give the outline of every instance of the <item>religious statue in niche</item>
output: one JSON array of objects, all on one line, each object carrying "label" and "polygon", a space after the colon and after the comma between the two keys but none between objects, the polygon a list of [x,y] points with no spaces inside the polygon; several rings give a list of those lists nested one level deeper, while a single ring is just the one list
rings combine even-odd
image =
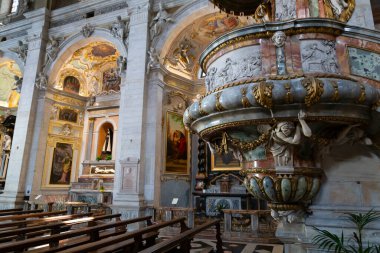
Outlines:
[{"label": "religious statue in niche", "polygon": [[69,184],[72,166],[73,151],[72,146],[71,144],[63,143],[57,143],[55,149],[54,149],[52,166],[51,171],[50,179],[49,183],[52,184]]},{"label": "religious statue in niche", "polygon": [[115,91],[119,91],[120,89],[121,78],[113,68],[112,68],[104,72],[103,73],[103,82],[102,91],[104,92]]},{"label": "religious statue in niche", "polygon": [[78,113],[75,111],[71,109],[65,108],[61,109],[60,108],[59,115],[59,120],[61,120],[76,123],[77,121]]},{"label": "religious statue in niche", "polygon": [[273,155],[276,166],[292,167],[293,155],[293,145],[297,145],[301,143],[302,134],[306,136],[306,137],[310,137],[312,133],[311,130],[305,121],[306,113],[300,111],[298,115],[299,123],[301,123],[296,125],[292,122],[279,122],[276,126],[271,133],[271,138],[269,142],[269,148]]},{"label": "religious statue in niche", "polygon": [[72,76],[69,76],[65,77],[63,85],[63,90],[71,93],[78,94],[79,94],[80,87],[80,83],[78,79],[76,77]]},{"label": "religious statue in niche", "polygon": [[112,155],[113,143],[113,129],[109,127],[109,128],[104,129],[106,134],[105,136],[104,143],[103,143],[101,155],[102,159],[106,159],[107,161],[107,156],[110,155]]}]

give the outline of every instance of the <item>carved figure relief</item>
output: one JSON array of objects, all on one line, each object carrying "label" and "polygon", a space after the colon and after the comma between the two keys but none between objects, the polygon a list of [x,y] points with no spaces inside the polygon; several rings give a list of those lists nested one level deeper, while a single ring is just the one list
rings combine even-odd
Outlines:
[{"label": "carved figure relief", "polygon": [[296,145],[300,144],[302,134],[307,137],[310,137],[312,134],[311,130],[305,121],[306,115],[303,111],[300,111],[298,115],[299,123],[295,126],[294,122],[281,122],[277,124],[275,128],[271,133],[271,138],[269,142],[270,151],[272,152],[276,166],[292,166],[293,154],[293,149],[292,145]]},{"label": "carved figure relief", "polygon": [[119,91],[120,89],[121,78],[120,77],[113,68],[111,68],[103,73],[103,82],[102,91],[104,92],[115,91]]},{"label": "carved figure relief", "polygon": [[123,40],[127,32],[126,28],[127,28],[126,24],[125,23],[121,18],[121,16],[117,16],[117,20],[111,24],[110,30],[111,34],[115,37]]},{"label": "carved figure relief", "polygon": [[22,41],[18,41],[18,47],[11,49],[10,50],[16,53],[18,56],[22,61],[25,64],[27,56],[28,50],[28,44],[27,44]]},{"label": "carved figure relief", "polygon": [[81,32],[84,37],[87,38],[91,36],[95,30],[95,27],[94,27],[90,24],[87,23],[84,27],[83,25]]},{"label": "carved figure relief", "polygon": [[324,40],[326,41],[305,41],[302,45],[302,64],[304,72],[322,72],[335,73],[339,73],[339,68],[336,59],[336,52],[335,41],[330,41]]},{"label": "carved figure relief", "polygon": [[147,70],[146,71],[148,75],[149,73],[151,68],[152,68],[158,65],[159,63],[159,56],[155,49],[156,48],[150,47],[149,51],[147,52],[149,57],[147,66]]},{"label": "carved figure relief", "polygon": [[150,36],[151,40],[152,40],[159,35],[160,35],[165,24],[170,22],[174,22],[174,20],[172,19],[164,8],[161,2],[159,4],[159,9],[156,15],[153,19],[150,24]]},{"label": "carved figure relief", "polygon": [[123,71],[125,71],[127,63],[126,58],[122,56],[119,56],[117,59],[117,74],[120,76],[121,75]]},{"label": "carved figure relief", "polygon": [[343,22],[347,22],[351,17],[355,8],[355,0],[324,0],[325,12],[327,17],[330,18],[338,20]]},{"label": "carved figure relief", "polygon": [[39,72],[36,78],[35,83],[35,87],[40,90],[46,90],[48,85],[47,77],[43,72]]},{"label": "carved figure relief", "polygon": [[205,81],[208,92],[209,91],[213,90],[218,87],[223,85],[237,80],[243,78],[250,78],[261,73],[261,65],[262,67],[261,56],[257,53],[244,57],[237,59],[239,60],[234,60],[230,57],[226,58],[224,67],[222,67],[219,71],[217,67],[211,67],[206,75]]},{"label": "carved figure relief", "polygon": [[184,40],[180,42],[178,47],[174,50],[172,56],[167,58],[171,67],[172,67],[178,70],[189,73],[191,72],[193,67],[194,67],[195,57],[193,51],[194,48],[191,43],[188,39],[184,39]]},{"label": "carved figure relief", "polygon": [[62,128],[61,130],[61,134],[65,136],[67,136],[71,135],[72,131],[71,132],[71,128],[69,124],[65,124]]},{"label": "carved figure relief", "polygon": [[279,0],[281,1],[276,1],[276,12],[275,16],[277,21],[282,21],[294,19],[296,18],[296,1],[294,0]]},{"label": "carved figure relief", "polygon": [[3,151],[8,151],[8,153],[11,149],[12,138],[9,134],[5,134],[4,136],[3,145]]},{"label": "carved figure relief", "polygon": [[259,5],[255,11],[254,16],[255,21],[258,23],[270,22],[271,20],[272,14],[272,10],[270,0]]},{"label": "carved figure relief", "polygon": [[47,60],[50,60],[48,61],[53,62],[57,56],[59,51],[59,39],[52,37],[50,37],[49,40],[46,50],[47,56]]},{"label": "carved figure relief", "polygon": [[14,90],[18,93],[21,93],[23,78],[21,78],[15,75],[14,77],[15,81],[14,86],[16,86],[12,89]]}]

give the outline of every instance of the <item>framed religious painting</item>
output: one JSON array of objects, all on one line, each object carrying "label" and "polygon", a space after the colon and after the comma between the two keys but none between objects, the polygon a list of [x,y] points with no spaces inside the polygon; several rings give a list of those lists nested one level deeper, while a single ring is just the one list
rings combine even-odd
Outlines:
[{"label": "framed religious painting", "polygon": [[63,90],[71,93],[78,94],[79,94],[80,88],[80,83],[78,79],[76,77],[72,76],[66,76],[63,83]]},{"label": "framed religious painting", "polygon": [[183,117],[181,114],[169,111],[167,111],[166,116],[166,141],[165,139],[166,146],[165,173],[172,174],[189,174],[189,170],[190,164],[189,160],[190,158],[190,152],[189,133],[185,128],[183,122]]},{"label": "framed religious painting", "polygon": [[59,110],[59,120],[61,120],[75,123],[77,122],[78,114],[76,111],[68,108],[63,108]]},{"label": "framed religious painting", "polygon": [[212,172],[219,171],[237,171],[241,169],[241,165],[238,159],[235,158],[232,151],[230,151],[226,154],[221,155],[217,154],[212,154],[210,149],[207,146],[207,151],[208,155],[207,156],[209,160],[209,167]]},{"label": "framed religious painting", "polygon": [[63,143],[56,143],[56,146],[54,150],[50,176],[49,183],[50,184],[69,184],[70,182],[70,177],[72,169],[73,151],[72,145],[71,144]]}]

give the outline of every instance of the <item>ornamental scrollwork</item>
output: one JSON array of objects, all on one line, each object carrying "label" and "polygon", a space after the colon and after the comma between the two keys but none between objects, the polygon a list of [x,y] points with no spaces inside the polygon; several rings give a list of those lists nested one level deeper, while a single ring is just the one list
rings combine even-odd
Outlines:
[{"label": "ornamental scrollwork", "polygon": [[324,83],[320,80],[316,78],[312,77],[306,77],[308,78],[304,78],[301,82],[306,91],[305,102],[306,106],[309,107],[319,102],[324,91]]},{"label": "ornamental scrollwork", "polygon": [[268,82],[263,81],[253,87],[252,92],[257,102],[257,103],[266,108],[271,109],[273,104],[272,99],[272,91],[273,87],[274,87],[272,83],[268,83]]},{"label": "ornamental scrollwork", "polygon": [[347,22],[351,17],[354,11],[356,5],[355,0],[323,0],[325,9],[326,17],[337,20],[343,22]]}]

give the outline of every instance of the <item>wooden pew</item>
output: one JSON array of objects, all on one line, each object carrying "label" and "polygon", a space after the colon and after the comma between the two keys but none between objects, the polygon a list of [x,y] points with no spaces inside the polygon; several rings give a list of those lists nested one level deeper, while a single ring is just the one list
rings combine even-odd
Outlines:
[{"label": "wooden pew", "polygon": [[[179,223],[181,224],[181,232],[188,230],[188,228],[185,223],[185,218],[183,217],[164,222],[163,222],[143,228],[142,229],[115,236],[89,243],[79,246],[68,249],[60,252],[65,253],[72,253],[95,252],[102,252],[102,253],[119,251],[126,252],[137,252],[143,248],[144,235],[146,235],[152,232],[156,234],[159,229],[172,225]],[[150,246],[154,244],[155,237],[153,238],[147,238],[146,246]]]},{"label": "wooden pew", "polygon": [[84,214],[66,215],[55,216],[35,219],[11,221],[4,223],[0,223],[0,231],[6,230],[14,228],[19,228],[26,227],[30,225],[42,225],[48,223],[48,222],[61,221],[67,220],[74,219],[86,216],[90,216],[93,214],[91,213],[82,213]]},{"label": "wooden pew", "polygon": [[9,230],[11,231],[18,228],[24,228],[34,226],[40,226],[48,224],[54,222],[65,221],[82,217],[87,216],[91,216],[93,213],[85,213],[87,214],[68,215],[49,217],[38,219],[26,220],[11,222],[4,223],[0,223],[0,233],[4,231],[4,236],[0,237],[0,243],[8,242],[14,240],[26,238],[31,238],[37,236],[41,236],[51,231],[50,230],[41,228],[41,230],[33,232],[26,232],[23,238],[17,235],[9,236],[5,232]]},{"label": "wooden pew", "polygon": [[22,208],[16,208],[12,209],[8,209],[0,210],[0,213],[8,212],[21,211],[24,209]]},{"label": "wooden pew", "polygon": [[[43,245],[48,243],[50,248],[39,249],[35,252],[54,252],[58,249],[62,250],[67,248],[77,246],[89,242],[109,237],[109,236],[118,235],[126,232],[125,226],[132,223],[150,220],[152,216],[147,216],[149,217],[145,217],[122,221],[118,221],[94,226],[90,227],[81,228],[64,233],[60,234],[56,234],[49,236],[38,238],[32,238],[14,242],[0,244],[0,252],[7,252],[27,250],[29,248]],[[59,245],[60,240],[64,240],[67,239],[73,239],[72,244],[63,245]],[[109,229],[116,229],[113,231],[105,231],[105,234],[100,232]],[[74,240],[75,237],[82,237],[78,240]],[[63,227],[63,222],[60,223]],[[70,240],[67,242],[70,243]]]},{"label": "wooden pew", "polygon": [[43,212],[43,210],[41,209],[35,209],[37,210],[33,210],[19,211],[15,211],[1,212],[0,215],[1,216],[18,215],[25,214],[36,213]]},{"label": "wooden pew", "polygon": [[[97,222],[108,219],[113,219],[120,220],[121,214],[117,214],[97,216],[91,217],[92,213],[86,213],[88,214],[65,215],[66,216],[49,217],[44,219],[25,221],[18,222],[20,223],[31,222],[37,222],[42,220],[42,223],[36,223],[31,227],[23,227],[27,229],[16,229],[4,231],[0,231],[0,243],[4,242],[8,242],[14,239],[18,240],[22,240],[26,238],[30,238],[43,235],[47,233],[51,234],[51,230],[49,226],[44,226],[53,223],[61,222],[60,226],[69,226],[60,230],[62,231],[66,231],[74,225],[82,224],[86,223],[90,226],[98,225]],[[83,218],[83,216],[88,216],[88,218]]]},{"label": "wooden pew", "polygon": [[41,212],[29,214],[12,215],[8,216],[0,217],[0,222],[8,221],[13,220],[11,221],[20,220],[25,220],[31,218],[39,218],[47,216],[53,216],[62,214],[66,214],[66,210],[62,210],[64,211],[43,212]]},{"label": "wooden pew", "polygon": [[[216,248],[216,253],[222,253],[223,251],[222,246],[222,242],[220,228],[220,220],[214,220],[216,221],[211,221],[201,225],[197,227],[186,231],[178,235],[171,238],[146,249],[142,251],[139,251],[139,253],[157,253],[168,252],[175,253],[173,252],[184,253],[189,253],[191,248],[191,241],[195,235],[204,230],[212,226],[216,226],[216,241],[217,239]],[[176,247],[180,246],[179,249]]]}]

